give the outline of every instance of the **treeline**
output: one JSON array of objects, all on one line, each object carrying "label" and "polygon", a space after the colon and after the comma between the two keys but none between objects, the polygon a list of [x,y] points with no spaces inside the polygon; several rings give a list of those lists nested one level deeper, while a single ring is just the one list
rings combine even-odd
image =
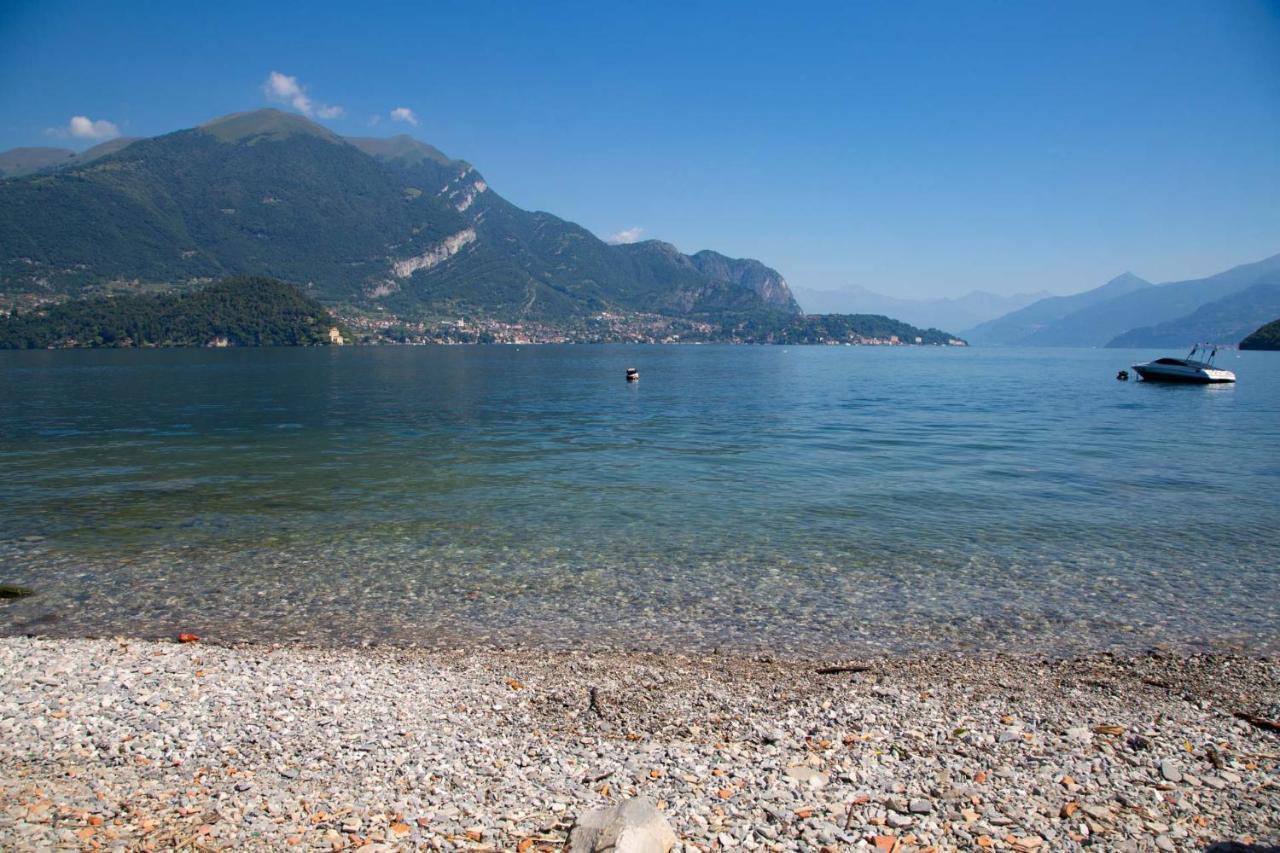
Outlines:
[{"label": "treeline", "polygon": [[287,283],[263,277],[232,277],[189,293],[120,296],[69,301],[0,318],[0,348],[17,349],[80,347],[206,346],[218,343],[234,346],[293,346],[331,343],[329,330],[339,324],[322,306]]},{"label": "treeline", "polygon": [[888,341],[895,337],[903,344],[946,345],[956,337],[938,329],[921,329],[905,322],[882,315],[856,314],[824,314],[784,318],[776,316],[749,320],[736,326],[732,331],[732,336],[748,342],[787,344],[819,344],[835,342],[856,342],[864,340]]}]

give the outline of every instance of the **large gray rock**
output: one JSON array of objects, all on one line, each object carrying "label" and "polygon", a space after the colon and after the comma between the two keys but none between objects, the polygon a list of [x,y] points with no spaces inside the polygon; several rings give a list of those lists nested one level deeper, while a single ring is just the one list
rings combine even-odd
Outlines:
[{"label": "large gray rock", "polygon": [[647,798],[638,797],[628,799],[610,808],[595,810],[580,816],[571,829],[566,847],[568,853],[667,853],[677,841],[676,836],[665,818]]}]

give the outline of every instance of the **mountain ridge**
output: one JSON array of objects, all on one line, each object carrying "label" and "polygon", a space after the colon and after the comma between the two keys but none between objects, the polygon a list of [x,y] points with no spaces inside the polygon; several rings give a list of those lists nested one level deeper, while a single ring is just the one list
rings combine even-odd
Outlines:
[{"label": "mountain ridge", "polygon": [[1095,288],[1072,295],[1047,297],[1017,310],[980,324],[963,332],[973,343],[986,344],[1009,345],[1018,344],[1044,327],[1083,308],[1128,293],[1155,286],[1131,272],[1127,271]]},{"label": "mountain ridge", "polygon": [[1199,342],[1219,344],[1233,344],[1242,340],[1258,327],[1258,317],[1280,316],[1280,273],[1266,280],[1201,305],[1187,315],[1157,324],[1132,329],[1117,336],[1105,345],[1109,348],[1135,348],[1180,347]]},{"label": "mountain ridge", "polygon": [[117,151],[138,140],[138,137],[116,137],[78,153],[72,149],[55,147],[14,148],[0,153],[0,179],[20,177],[31,174],[82,165]]},{"label": "mountain ridge", "polygon": [[1201,306],[1246,288],[1259,281],[1265,276],[1280,272],[1280,254],[1257,261],[1238,265],[1222,272],[1202,278],[1164,283],[1147,288],[1141,288],[1110,299],[1092,304],[1059,319],[1024,339],[1023,343],[1034,346],[1103,346],[1131,329],[1155,325],[1192,313]]},{"label": "mountain ridge", "polygon": [[712,318],[800,313],[783,276],[757,260],[732,258],[707,250],[694,256],[650,245],[610,246],[582,227],[548,213],[524,211],[493,192],[475,168],[409,136],[344,138],[296,114],[269,109],[230,114],[195,127],[127,143],[104,157],[51,172],[0,181],[0,244],[9,249],[0,260],[0,293],[49,298],[90,294],[109,283],[128,288],[131,281],[189,288],[224,274],[258,274],[290,279],[326,304],[411,318],[477,315],[509,320],[562,321],[606,311],[655,311]]}]

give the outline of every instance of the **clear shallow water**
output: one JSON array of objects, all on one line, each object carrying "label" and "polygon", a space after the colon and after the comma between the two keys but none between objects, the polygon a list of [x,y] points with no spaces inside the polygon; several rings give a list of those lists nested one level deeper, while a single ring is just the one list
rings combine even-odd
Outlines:
[{"label": "clear shallow water", "polygon": [[[729,347],[552,346],[278,350],[0,353],[0,582],[30,584],[39,594],[0,605],[0,633],[164,635],[185,629],[214,637],[334,643],[511,643],[830,654],[979,649],[1061,652],[1150,646],[1280,648],[1280,353],[1227,353],[1223,361],[1242,379],[1235,387],[1172,387],[1114,380],[1115,370],[1158,353],[1134,351]],[[621,380],[626,366],[641,368],[640,384]]]}]

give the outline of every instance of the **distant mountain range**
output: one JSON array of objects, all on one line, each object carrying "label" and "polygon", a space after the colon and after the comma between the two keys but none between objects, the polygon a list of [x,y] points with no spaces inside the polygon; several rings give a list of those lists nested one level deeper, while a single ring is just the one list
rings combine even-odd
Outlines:
[{"label": "distant mountain range", "polygon": [[78,165],[82,165],[119,150],[135,141],[137,137],[118,137],[78,153],[71,149],[50,147],[37,147],[15,148],[0,153],[0,178],[18,177],[42,171],[51,171]]},{"label": "distant mountain range", "polygon": [[857,313],[889,315],[924,328],[965,329],[1016,310],[1051,295],[1044,291],[1003,296],[982,291],[973,291],[961,297],[916,300],[887,296],[856,285],[834,290],[795,288],[795,296],[804,310],[810,313]]},{"label": "distant mountain range", "polygon": [[1166,322],[1130,330],[1118,336],[1107,344],[1111,347],[1180,347],[1195,342],[1238,343],[1258,328],[1258,318],[1280,316],[1280,275],[1274,275],[1270,279],[1202,305],[1189,314]]},{"label": "distant mountain range", "polygon": [[1280,254],[1257,262],[1241,265],[1209,277],[1155,285],[1128,272],[1095,289],[1070,296],[1043,299],[1005,315],[980,324],[962,333],[972,343],[990,345],[1095,347],[1179,347],[1197,342],[1232,344],[1280,312]]},{"label": "distant mountain range", "polygon": [[163,288],[189,289],[226,275],[264,275],[292,282],[328,307],[418,321],[466,317],[562,324],[608,312],[667,315],[724,325],[771,317],[783,325],[801,312],[783,276],[757,260],[729,258],[709,250],[687,255],[659,240],[611,246],[585,229],[546,212],[523,211],[497,194],[473,167],[413,138],[344,138],[296,114],[267,109],[238,114],[155,138],[116,140],[80,155],[57,149],[20,149],[0,155],[0,165],[10,177],[0,180],[0,295],[14,302]]},{"label": "distant mountain range", "polygon": [[1053,296],[1038,300],[1022,308],[970,328],[967,333],[972,343],[1010,345],[1026,343],[1029,337],[1059,320],[1091,306],[1145,288],[1152,287],[1151,283],[1127,272],[1094,289],[1069,296]]}]

